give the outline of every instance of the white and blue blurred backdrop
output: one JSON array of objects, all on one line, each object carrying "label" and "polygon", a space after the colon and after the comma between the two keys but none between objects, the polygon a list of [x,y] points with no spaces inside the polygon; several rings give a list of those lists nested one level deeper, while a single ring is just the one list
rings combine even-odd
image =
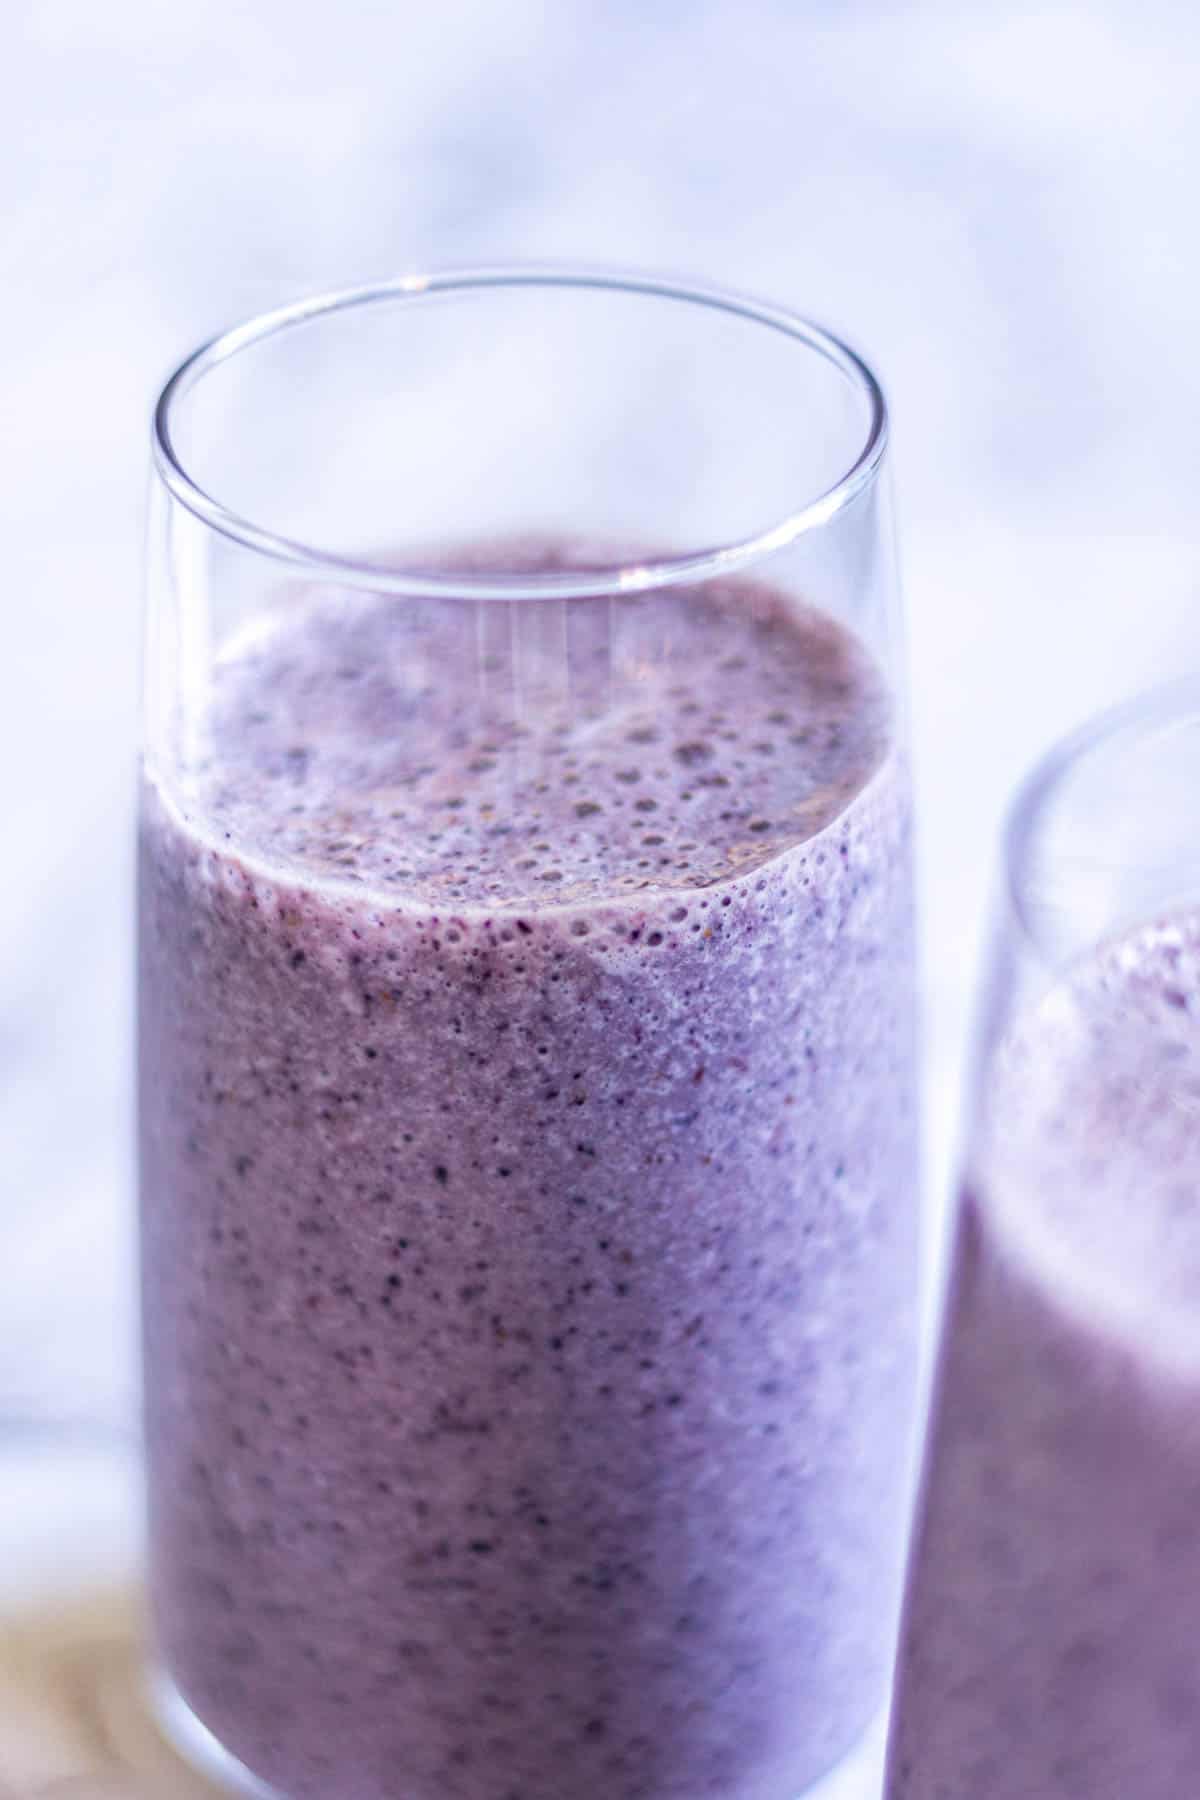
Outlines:
[{"label": "white and blue blurred backdrop", "polygon": [[834,324],[876,362],[891,396],[919,758],[933,1169],[943,1192],[959,1060],[998,817],[1011,780],[1051,735],[1122,691],[1200,660],[1198,226],[1200,14],[1190,0],[1078,0],[998,7],[980,0],[441,0],[441,5],[195,0],[9,0],[0,70],[0,324],[0,529],[4,551],[0,715],[5,860],[0,889],[0,1404],[47,1394],[70,1412],[121,1411],[130,1394],[131,823],[142,516],[150,404],[172,361],[219,325],[306,291],[439,263],[565,258],[648,265],[762,293]]}]

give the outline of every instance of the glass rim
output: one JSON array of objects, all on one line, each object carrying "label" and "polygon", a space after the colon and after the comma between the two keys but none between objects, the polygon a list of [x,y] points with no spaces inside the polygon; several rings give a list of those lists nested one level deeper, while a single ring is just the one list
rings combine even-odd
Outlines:
[{"label": "glass rim", "polygon": [[1037,924],[1031,915],[1029,869],[1039,827],[1054,799],[1075,770],[1089,758],[1127,737],[1136,739],[1153,730],[1194,719],[1200,724],[1200,671],[1164,682],[1100,710],[1054,742],[1037,760],[1018,784],[1009,806],[1002,836],[1003,883],[1006,902],[1020,931],[1039,955],[1045,951]]},{"label": "glass rim", "polygon": [[[874,481],[886,451],[889,428],[887,404],[881,385],[866,361],[837,335],[798,313],[736,292],[649,273],[576,265],[511,264],[415,273],[312,295],[254,316],[206,340],[177,366],[162,388],[153,410],[152,455],[155,472],[173,498],[212,531],[257,553],[353,587],[412,597],[498,598],[577,597],[641,591],[708,579],[740,570],[831,521]],[[176,409],[196,385],[227,360],[280,333],[329,315],[382,304],[409,304],[447,293],[534,289],[616,293],[706,308],[776,331],[833,365],[867,402],[866,430],[854,460],[833,483],[766,529],[721,546],[615,566],[611,570],[472,575],[433,568],[397,570],[363,557],[347,557],[266,529],[224,503],[195,479],[175,446],[172,427]]]}]

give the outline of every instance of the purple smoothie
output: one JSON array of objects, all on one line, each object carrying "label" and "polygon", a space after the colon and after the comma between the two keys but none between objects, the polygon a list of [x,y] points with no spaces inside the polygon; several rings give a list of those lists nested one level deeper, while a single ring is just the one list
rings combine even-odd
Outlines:
[{"label": "purple smoothie", "polygon": [[891,1656],[912,1393],[916,1186],[908,792],[879,675],[856,641],[830,620],[759,585],[732,580],[627,599],[498,607],[291,596],[217,665],[205,761],[187,792],[169,794],[147,773],[141,835],[142,1184],[152,1594],[160,1656],[189,1707],[242,1763],[295,1800],[790,1800],[839,1759],[877,1709]]},{"label": "purple smoothie", "polygon": [[1100,950],[1010,1035],[993,1062],[982,1137],[964,1199],[924,1497],[906,1605],[887,1800],[1178,1800],[1196,1793],[1200,1756],[1200,916],[1152,926]]}]

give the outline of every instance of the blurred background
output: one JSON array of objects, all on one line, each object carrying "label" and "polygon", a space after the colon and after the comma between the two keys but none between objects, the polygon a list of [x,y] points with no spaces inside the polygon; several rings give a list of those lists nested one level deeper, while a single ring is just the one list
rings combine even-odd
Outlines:
[{"label": "blurred background", "polygon": [[10,0],[0,81],[0,320],[3,324],[0,478],[5,581],[0,733],[7,876],[0,885],[0,1406],[122,1418],[130,1405],[131,842],[142,518],[150,404],[173,360],[214,329],[300,293],[436,264],[568,258],[646,265],[760,293],[833,324],[875,361],[891,397],[921,798],[933,1187],[944,1192],[961,1052],[998,817],[1012,779],[1049,738],[1103,701],[1200,658],[1196,309],[1200,14],[1189,0],[1081,0],[997,7],[982,0],[607,0],[464,0],[224,5],[196,0]]}]

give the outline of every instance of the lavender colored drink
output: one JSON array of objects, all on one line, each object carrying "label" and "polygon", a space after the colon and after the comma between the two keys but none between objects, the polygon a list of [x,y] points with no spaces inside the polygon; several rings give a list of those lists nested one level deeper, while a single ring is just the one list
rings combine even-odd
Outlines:
[{"label": "lavender colored drink", "polygon": [[887,1800],[1176,1800],[1195,1791],[1200,1759],[1200,919],[1193,914],[1162,922],[1104,946],[1011,1034],[994,1060],[985,1127],[964,1201],[922,1513],[906,1607]]},{"label": "lavender colored drink", "polygon": [[[446,612],[365,596],[296,599],[225,652],[214,686],[208,758],[191,795],[169,795],[147,773],[141,829],[142,1174],[152,1592],[159,1654],[186,1705],[258,1779],[299,1800],[792,1800],[847,1749],[877,1709],[890,1660],[912,1385],[916,1186],[908,790],[886,692],[862,647],[833,621],[757,583],[732,580],[608,603],[531,602],[513,629],[485,604]],[[642,670],[633,695],[612,699],[616,664]]]}]

